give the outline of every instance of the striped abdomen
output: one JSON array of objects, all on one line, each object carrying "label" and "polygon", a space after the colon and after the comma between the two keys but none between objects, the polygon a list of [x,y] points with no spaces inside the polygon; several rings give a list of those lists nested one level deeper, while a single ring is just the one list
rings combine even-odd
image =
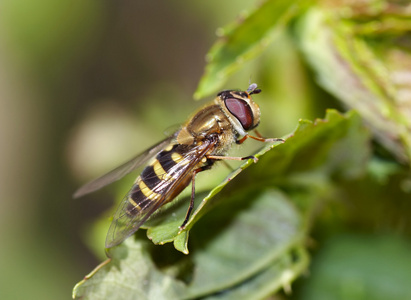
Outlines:
[{"label": "striped abdomen", "polygon": [[130,192],[128,196],[129,203],[127,207],[127,212],[130,216],[134,216],[154,203],[159,201],[163,204],[170,201],[176,196],[189,184],[191,176],[191,172],[187,172],[187,166],[190,162],[190,156],[187,156],[187,151],[185,147],[177,144],[174,144],[161,151],[155,158],[150,165],[146,167],[137,179],[134,187]]}]

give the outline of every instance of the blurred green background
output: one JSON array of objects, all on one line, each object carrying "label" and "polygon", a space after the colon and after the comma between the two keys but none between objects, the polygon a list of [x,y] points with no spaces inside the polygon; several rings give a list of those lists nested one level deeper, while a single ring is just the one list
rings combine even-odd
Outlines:
[{"label": "blurred green background", "polygon": [[[254,7],[255,2],[242,0],[216,1],[99,1],[5,0],[0,3],[0,163],[0,234],[2,242],[0,253],[0,299],[69,299],[74,284],[80,280],[100,262],[87,245],[87,233],[92,223],[101,215],[110,216],[109,210],[113,203],[112,194],[103,191],[74,201],[71,196],[75,189],[88,180],[101,174],[161,139],[165,133],[186,119],[199,104],[192,100],[206,62],[206,54],[216,39],[218,28],[241,18],[245,10]],[[325,107],[343,108],[335,99],[319,87],[287,34],[280,30],[276,42],[256,60],[245,63],[241,71],[233,75],[224,88],[246,88],[250,80],[259,84],[263,91],[258,100],[262,110],[261,132],[268,136],[282,136],[292,131],[300,118],[312,119],[324,116]],[[359,284],[379,286],[378,282],[367,276],[374,272],[383,273],[387,270],[373,268],[373,259],[362,247],[370,245],[382,253],[404,253],[410,248],[409,242],[391,235],[379,237],[385,232],[407,232],[407,220],[396,220],[395,226],[372,226],[362,224],[343,209],[337,212],[331,209],[322,216],[319,227],[332,218],[351,220],[350,229],[368,231],[378,228],[376,236],[353,237],[343,234],[341,238],[326,242],[319,247],[320,264],[314,258],[312,286],[304,286],[301,282],[296,285],[295,298],[309,298],[313,290],[335,290],[334,281],[329,284],[321,279],[333,277],[335,271],[326,268],[349,251],[356,251],[358,259],[371,266],[365,273],[347,274],[347,280],[340,287],[341,299],[352,299],[365,288]],[[399,277],[398,281],[404,280],[406,261],[386,262]],[[332,228],[317,228],[317,239],[331,232],[345,232],[338,221]],[[371,223],[386,212],[384,204],[370,214]],[[347,187],[348,193],[361,190],[364,182]],[[354,257],[338,270],[357,263]],[[368,278],[371,283],[359,280],[354,282],[350,278]],[[103,253],[102,245],[91,245]],[[402,209],[410,209],[407,202]]]},{"label": "blurred green background", "polygon": [[[113,199],[104,192],[82,199],[72,200],[71,195],[77,187],[161,139],[166,128],[184,121],[198,104],[191,100],[205,64],[205,55],[215,39],[216,28],[234,20],[242,10],[254,4],[248,1],[210,1],[194,3],[190,1],[101,1],[8,0],[0,2],[0,132],[1,140],[0,197],[1,201],[0,220],[1,249],[0,262],[0,299],[69,299],[73,285],[100,263],[84,244],[85,228],[112,204]],[[247,71],[239,81],[232,88],[247,88],[250,75]]]}]

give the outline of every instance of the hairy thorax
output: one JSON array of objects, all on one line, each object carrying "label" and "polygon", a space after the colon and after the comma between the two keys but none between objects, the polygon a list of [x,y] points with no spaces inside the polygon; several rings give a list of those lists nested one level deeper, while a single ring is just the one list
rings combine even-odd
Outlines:
[{"label": "hairy thorax", "polygon": [[232,125],[223,111],[220,106],[212,104],[203,108],[192,117],[189,122],[184,125],[177,136],[177,143],[184,145],[195,145],[203,142],[209,139],[218,139],[217,143],[213,150],[209,155],[224,154],[235,140],[236,135]]}]

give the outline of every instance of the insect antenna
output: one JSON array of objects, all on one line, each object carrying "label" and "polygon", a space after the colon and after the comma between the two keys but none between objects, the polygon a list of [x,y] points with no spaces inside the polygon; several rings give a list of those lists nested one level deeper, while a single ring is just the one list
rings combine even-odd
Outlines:
[{"label": "insect antenna", "polygon": [[261,89],[259,89],[256,83],[251,83],[253,84],[250,84],[247,90],[247,92],[250,94],[248,95],[257,94],[261,92]]}]

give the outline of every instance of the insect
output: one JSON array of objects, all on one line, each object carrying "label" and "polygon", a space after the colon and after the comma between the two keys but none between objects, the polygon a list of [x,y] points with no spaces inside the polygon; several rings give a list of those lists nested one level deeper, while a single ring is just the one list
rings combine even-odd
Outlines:
[{"label": "insect", "polygon": [[260,109],[250,96],[262,92],[255,84],[251,84],[247,91],[225,90],[219,93],[214,101],[200,109],[184,124],[175,133],[139,155],[105,175],[83,186],[75,192],[74,197],[76,198],[97,190],[121,178],[149,161],[144,169],[122,201],[115,214],[106,239],[106,248],[110,248],[119,244],[139,229],[142,224],[157,210],[165,204],[176,198],[191,182],[192,186],[191,200],[184,220],[179,229],[184,228],[188,221],[194,206],[195,186],[195,177],[197,173],[211,168],[217,160],[240,160],[253,159],[256,163],[257,159],[253,156],[239,157],[224,156],[233,143],[242,144],[248,137],[263,142],[284,141],[277,138],[264,138],[255,130],[257,136],[248,135],[248,131],[255,129],[260,123]]}]

